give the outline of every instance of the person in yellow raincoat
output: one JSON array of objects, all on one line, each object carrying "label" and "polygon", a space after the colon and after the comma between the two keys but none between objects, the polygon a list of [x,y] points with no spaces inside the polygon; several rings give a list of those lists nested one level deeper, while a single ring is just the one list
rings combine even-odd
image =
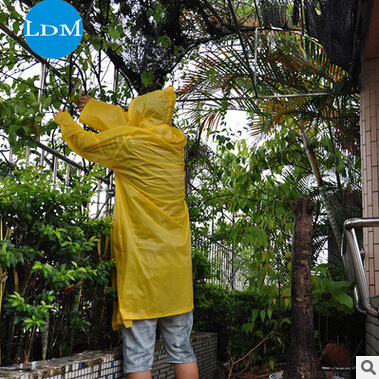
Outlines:
[{"label": "person in yellow raincoat", "polygon": [[116,283],[118,298],[114,311],[112,325],[115,330],[123,330],[124,370],[129,379],[151,378],[156,328],[160,329],[164,341],[169,363],[174,365],[176,377],[182,379],[194,379],[198,378],[196,358],[190,345],[189,338],[192,327],[192,314],[193,304],[191,246],[188,210],[185,202],[184,165],[184,148],[187,141],[185,136],[180,130],[170,126],[176,100],[174,89],[170,87],[137,97],[132,100],[128,110],[96,100],[87,95],[80,98],[78,107],[81,111],[79,121],[101,132],[86,132],[67,112],[58,112],[54,118],[61,128],[62,137],[71,149],[86,159],[114,170],[116,193],[111,240],[113,257],[116,261]]}]

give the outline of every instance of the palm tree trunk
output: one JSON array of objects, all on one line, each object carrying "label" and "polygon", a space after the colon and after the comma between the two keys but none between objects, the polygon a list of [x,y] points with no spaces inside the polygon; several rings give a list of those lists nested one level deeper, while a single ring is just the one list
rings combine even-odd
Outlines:
[{"label": "palm tree trunk", "polygon": [[320,172],[318,167],[317,158],[313,150],[309,141],[308,137],[302,127],[300,126],[300,130],[303,142],[306,152],[312,171],[315,176],[318,186],[320,196],[324,204],[328,219],[330,223],[332,230],[334,236],[338,247],[338,251],[342,250],[341,249],[342,241],[342,234],[339,228],[325,188],[323,180]]},{"label": "palm tree trunk", "polygon": [[292,304],[291,317],[291,334],[288,354],[283,379],[324,379],[326,378],[317,355],[314,342],[314,324],[312,294],[311,273],[312,240],[313,222],[313,212],[314,208],[313,203],[310,199],[298,199],[294,205],[294,228],[292,262],[291,289],[291,300]]}]

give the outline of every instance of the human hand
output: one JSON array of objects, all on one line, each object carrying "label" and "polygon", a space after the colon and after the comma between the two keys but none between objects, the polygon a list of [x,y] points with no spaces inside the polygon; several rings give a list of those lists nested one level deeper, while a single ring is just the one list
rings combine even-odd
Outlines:
[{"label": "human hand", "polygon": [[76,109],[80,109],[78,110],[82,111],[84,107],[92,98],[90,95],[83,95],[85,96],[81,96],[78,101],[78,106],[77,104]]},{"label": "human hand", "polygon": [[60,109],[54,113],[54,116],[59,115],[57,114],[64,112],[62,111],[64,110]]}]

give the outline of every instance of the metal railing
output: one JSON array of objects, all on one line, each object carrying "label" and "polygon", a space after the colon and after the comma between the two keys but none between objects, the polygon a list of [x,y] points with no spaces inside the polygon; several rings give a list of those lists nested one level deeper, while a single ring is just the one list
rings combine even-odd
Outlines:
[{"label": "metal railing", "polygon": [[[53,186],[67,189],[71,186],[72,168],[76,169],[78,177],[82,177],[87,176],[89,172],[87,168],[39,141],[34,141],[36,145],[34,148],[29,147],[26,151],[25,167],[34,165],[40,167],[41,171],[47,168],[51,169]],[[106,176],[98,178],[97,188],[93,188],[94,193],[87,205],[88,209],[92,217],[97,217],[105,215],[111,216],[114,199],[114,183],[113,172],[107,168]],[[8,168],[8,172],[2,172],[8,175],[12,173],[13,168],[19,166],[19,156],[13,153],[13,149],[6,138],[0,136],[0,163],[3,162]]]},{"label": "metal railing", "polygon": [[214,276],[210,281],[212,283],[221,285],[228,289],[244,290],[246,279],[241,268],[241,262],[240,264],[241,257],[231,248],[214,241],[208,236],[196,236],[192,242],[193,247],[197,248],[206,253],[211,266],[211,270]]},{"label": "metal railing", "polygon": [[[343,234],[341,251],[344,265],[346,271],[347,279],[352,282],[355,281],[356,283],[353,290],[353,294],[354,305],[357,310],[375,317],[379,317],[379,309],[372,305],[368,284],[363,262],[364,256],[364,252],[360,251],[358,242],[355,231],[355,228],[360,227],[379,227],[379,218],[353,218],[345,221]],[[347,244],[344,243],[346,239]]]}]

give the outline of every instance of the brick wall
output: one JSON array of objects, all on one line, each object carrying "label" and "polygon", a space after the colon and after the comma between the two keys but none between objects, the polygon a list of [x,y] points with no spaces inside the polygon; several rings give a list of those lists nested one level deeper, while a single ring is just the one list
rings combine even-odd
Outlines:
[{"label": "brick wall", "polygon": [[[360,97],[361,103],[361,118],[360,122],[361,128],[362,188],[363,217],[379,217],[379,120],[378,116],[379,104],[379,59],[373,59],[365,62],[362,66],[361,83],[361,93]],[[365,264],[370,290],[371,296],[379,296],[379,228],[364,228],[364,240]]]},{"label": "brick wall", "polygon": [[[122,368],[122,353],[120,349],[109,351],[102,351],[86,352],[70,357],[54,359],[47,361],[29,362],[31,363],[9,367],[0,367],[0,378],[27,379],[96,379],[115,379],[123,377]],[[217,354],[217,335],[214,333],[193,333],[191,337],[191,342],[197,357],[199,369],[199,377],[202,379],[212,379],[216,368]],[[154,358],[154,363],[152,375],[154,379],[168,379],[175,378],[172,366],[166,363],[166,355],[161,341],[157,340]]]},{"label": "brick wall", "polygon": [[[215,372],[217,359],[217,334],[213,333],[195,333],[192,342],[192,346],[195,352],[198,361],[199,373],[199,377],[202,379],[212,379]],[[152,371],[153,379],[175,379],[173,366],[166,364],[166,355],[161,341],[157,341],[154,359],[153,373]]]},{"label": "brick wall", "polygon": [[[360,80],[360,102],[361,152],[362,174],[362,193],[363,217],[379,217],[379,58],[373,58],[363,62]],[[363,228],[363,246],[365,254],[365,269],[372,299],[373,305],[379,306],[378,295],[379,297],[379,228]],[[379,321],[370,316],[367,316],[366,323],[366,355],[379,355]]]}]

